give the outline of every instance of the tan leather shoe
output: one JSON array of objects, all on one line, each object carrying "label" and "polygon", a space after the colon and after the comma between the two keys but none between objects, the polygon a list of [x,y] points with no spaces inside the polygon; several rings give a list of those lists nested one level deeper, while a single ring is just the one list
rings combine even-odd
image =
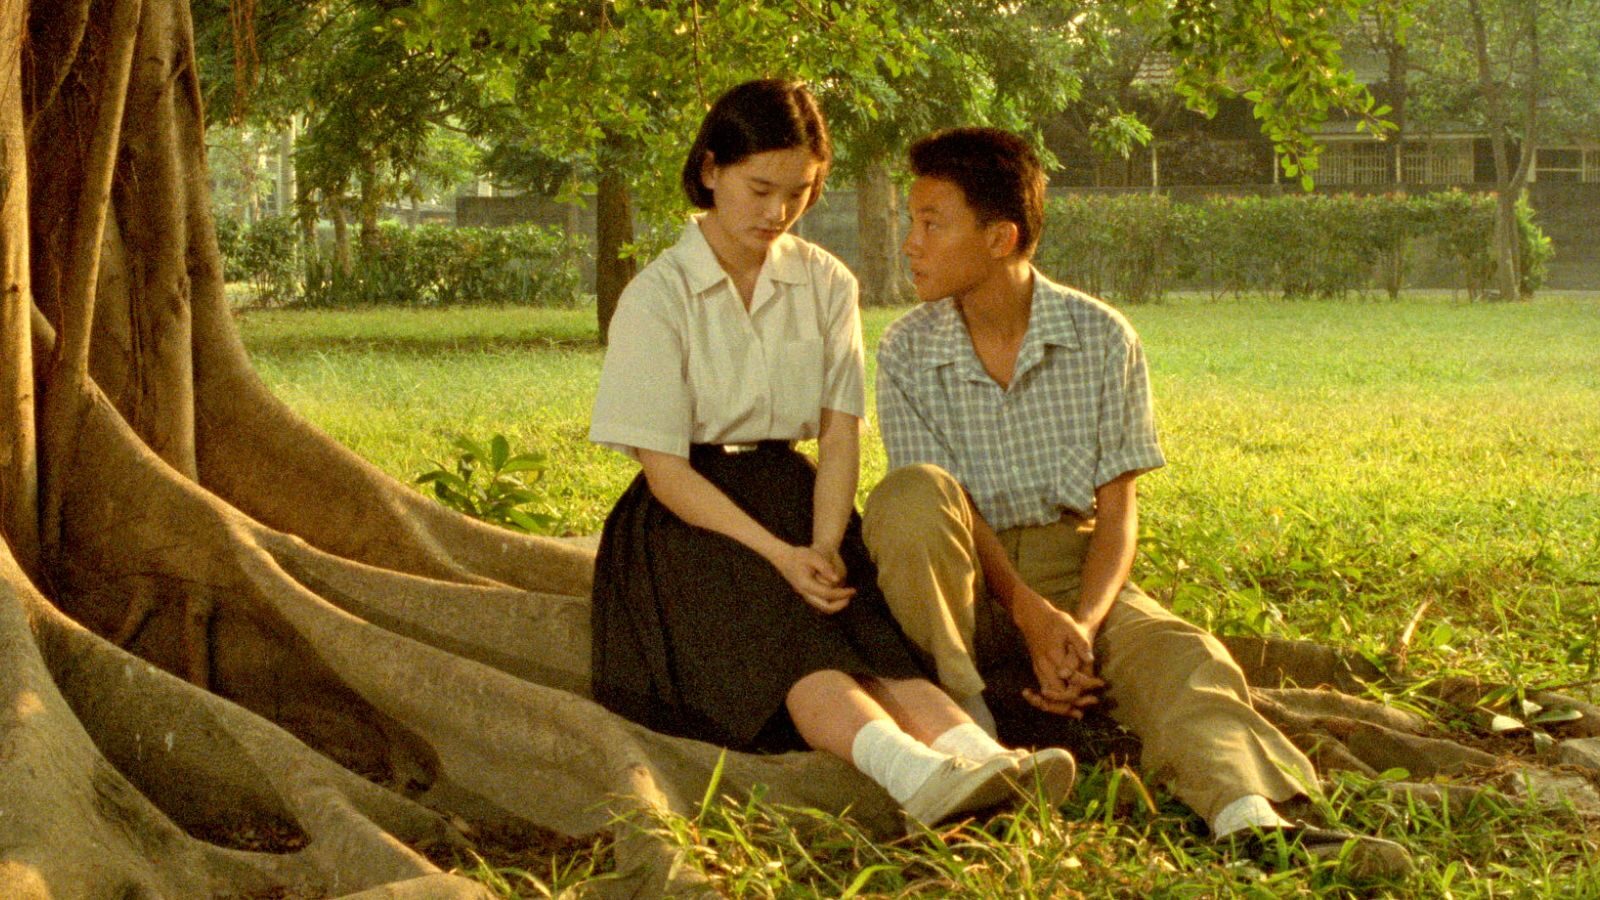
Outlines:
[{"label": "tan leather shoe", "polygon": [[910,822],[930,827],[962,814],[994,807],[1014,800],[1016,795],[1012,785],[1018,775],[1017,760],[1007,753],[982,762],[976,762],[960,757],[950,757],[932,774],[903,806],[903,810]]}]

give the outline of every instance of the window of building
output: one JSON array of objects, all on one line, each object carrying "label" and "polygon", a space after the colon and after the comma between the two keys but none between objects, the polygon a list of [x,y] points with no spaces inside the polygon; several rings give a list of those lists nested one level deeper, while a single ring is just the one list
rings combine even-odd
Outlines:
[{"label": "window of building", "polygon": [[1317,177],[1319,182],[1331,185],[1379,185],[1393,182],[1393,159],[1391,145],[1372,141],[1334,141],[1325,146]]},{"label": "window of building", "polygon": [[1474,176],[1473,142],[1469,139],[1441,139],[1409,140],[1405,142],[1401,161],[1402,179],[1406,184],[1427,185],[1470,183]]},{"label": "window of building", "polygon": [[1535,150],[1534,170],[1532,180],[1552,182],[1600,182],[1600,148],[1554,147],[1550,148],[1542,147]]}]

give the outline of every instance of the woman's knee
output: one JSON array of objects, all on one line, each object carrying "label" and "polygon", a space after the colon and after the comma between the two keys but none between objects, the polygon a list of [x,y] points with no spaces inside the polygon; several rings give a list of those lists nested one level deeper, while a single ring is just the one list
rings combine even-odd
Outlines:
[{"label": "woman's knee", "polygon": [[827,669],[813,671],[799,678],[790,688],[786,697],[789,704],[802,703],[811,700],[841,693],[857,686],[856,679],[840,670]]}]

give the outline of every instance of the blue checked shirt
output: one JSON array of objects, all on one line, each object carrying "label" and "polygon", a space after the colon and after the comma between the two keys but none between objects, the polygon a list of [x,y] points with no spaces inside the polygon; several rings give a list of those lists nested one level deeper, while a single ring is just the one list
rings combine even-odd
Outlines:
[{"label": "blue checked shirt", "polygon": [[878,348],[877,397],[880,427],[891,468],[929,462],[950,471],[970,493],[980,513],[995,530],[1054,522],[1068,510],[1087,517],[1093,515],[1095,489],[1122,474],[1156,469],[1165,463],[1155,431],[1146,364],[1137,334],[1120,312],[1085,294],[1053,283],[1035,270],[1032,311],[1009,388],[1003,388],[984,371],[952,299],[922,304],[889,326]]}]

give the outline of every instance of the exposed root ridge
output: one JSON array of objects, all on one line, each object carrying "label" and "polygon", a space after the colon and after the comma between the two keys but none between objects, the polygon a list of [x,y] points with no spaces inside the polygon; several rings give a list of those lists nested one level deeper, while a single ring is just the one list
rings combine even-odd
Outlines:
[{"label": "exposed root ridge", "polygon": [[[0,667],[5,706],[24,716],[5,729],[9,751],[0,764],[0,795],[6,798],[7,815],[0,823],[0,841],[13,883],[43,885],[43,895],[71,895],[121,884],[123,895],[202,896],[222,892],[287,890],[336,893],[439,873],[436,868],[404,847],[394,836],[442,839],[448,831],[441,818],[354,776],[247,712],[155,669],[71,622],[30,589],[7,557],[0,556]],[[308,835],[304,850],[287,854],[249,853],[217,847],[186,834],[169,816],[193,822],[214,820],[218,811],[285,820]],[[460,881],[456,890],[436,896],[475,896],[477,887]]]}]

